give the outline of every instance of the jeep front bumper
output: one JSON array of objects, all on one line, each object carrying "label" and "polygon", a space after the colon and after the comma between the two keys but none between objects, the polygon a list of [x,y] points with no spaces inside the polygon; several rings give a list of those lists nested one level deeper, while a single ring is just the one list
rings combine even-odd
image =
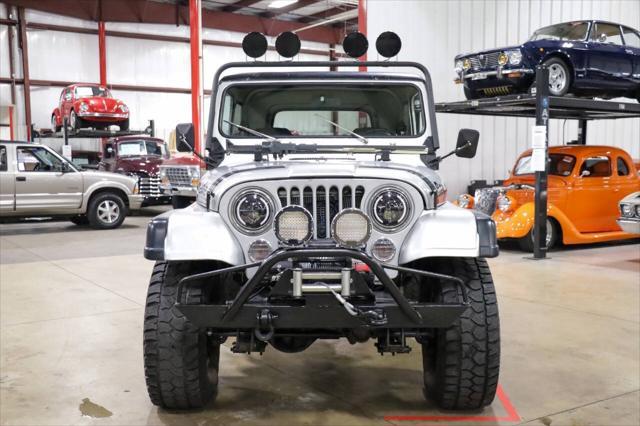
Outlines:
[{"label": "jeep front bumper", "polygon": [[[303,248],[278,251],[262,262],[230,267],[185,277],[179,282],[176,307],[191,321],[199,327],[219,330],[260,329],[264,327],[261,319],[269,318],[270,327],[277,329],[349,329],[366,327],[377,328],[411,328],[415,329],[449,327],[468,307],[465,283],[459,278],[432,272],[379,263],[360,251],[340,248]],[[355,315],[349,312],[330,291],[313,294],[304,294],[300,297],[294,297],[293,283],[289,287],[288,295],[275,301],[255,296],[261,289],[273,281],[263,279],[272,276],[273,267],[284,261],[301,261],[326,257],[337,258],[348,258],[365,263],[380,283],[380,290],[372,292],[375,297],[367,299],[345,296],[361,315]],[[182,298],[188,282],[244,270],[255,266],[259,269],[239,290],[234,300],[224,305],[200,304],[189,304]],[[460,289],[460,302],[453,304],[410,302],[386,272],[384,268],[398,270],[404,274],[424,276],[438,280],[456,281]]]}]

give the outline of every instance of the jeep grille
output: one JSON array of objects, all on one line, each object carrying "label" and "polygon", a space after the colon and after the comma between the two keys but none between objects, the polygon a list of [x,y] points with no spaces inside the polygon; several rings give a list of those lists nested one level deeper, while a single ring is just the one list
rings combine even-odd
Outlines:
[{"label": "jeep grille", "polygon": [[291,188],[280,187],[278,190],[278,197],[282,207],[289,205],[299,205],[311,212],[314,219],[314,238],[322,239],[330,237],[330,226],[333,219],[341,210],[353,207],[360,208],[365,191],[363,186],[332,186],[317,185],[319,186],[289,187]]},{"label": "jeep grille", "polygon": [[171,184],[171,185],[182,186],[191,186],[191,178],[186,167],[168,167],[164,170],[166,170],[166,174]]}]

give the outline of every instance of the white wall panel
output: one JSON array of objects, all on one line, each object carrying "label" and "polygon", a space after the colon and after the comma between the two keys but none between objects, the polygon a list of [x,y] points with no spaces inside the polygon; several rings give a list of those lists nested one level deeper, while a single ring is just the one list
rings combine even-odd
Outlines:
[{"label": "white wall panel", "polygon": [[31,30],[27,31],[29,47],[29,64],[30,78],[35,79],[87,82],[94,82],[99,81],[98,36],[87,34],[78,34],[44,30]]},{"label": "white wall panel", "polygon": [[[606,19],[640,29],[640,0],[401,0],[368,0],[368,31],[371,40],[386,29],[398,32],[404,43],[399,59],[417,61],[427,65],[432,77],[436,102],[464,100],[461,86],[454,84],[453,59],[456,54],[484,49],[521,44],[535,29],[554,23],[579,19]],[[443,152],[453,149],[459,127],[477,128],[481,134],[478,154],[474,160],[450,159],[442,165],[442,175],[448,183],[450,199],[465,191],[470,179],[503,180],[519,153],[530,146],[530,130],[535,120],[524,118],[480,117],[446,114],[438,114],[440,140]],[[633,157],[640,158],[640,119],[624,119],[588,123],[588,143],[620,146],[630,152]],[[562,144],[577,137],[577,123],[572,121],[551,120],[548,138],[551,145]]]}]

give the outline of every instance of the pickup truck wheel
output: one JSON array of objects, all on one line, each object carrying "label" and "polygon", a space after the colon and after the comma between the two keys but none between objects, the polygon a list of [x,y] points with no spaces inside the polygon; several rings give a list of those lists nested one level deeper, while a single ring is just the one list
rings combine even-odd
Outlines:
[{"label": "pickup truck wheel", "polygon": [[[479,409],[490,404],[494,399],[498,382],[500,359],[500,340],[498,308],[492,277],[486,260],[478,258],[441,258],[432,263],[429,270],[459,277],[465,282],[470,305],[466,312],[449,328],[435,330],[434,335],[422,344],[425,395],[443,409],[464,410]],[[452,281],[440,281],[440,287],[431,298],[437,303],[459,303],[461,299],[460,288]]]},{"label": "pickup truck wheel", "polygon": [[117,194],[110,192],[105,192],[97,195],[90,200],[87,213],[89,224],[96,229],[113,229],[119,227],[123,222],[127,214],[127,208],[122,198]]},{"label": "pickup truck wheel", "polygon": [[172,196],[171,201],[171,202],[173,209],[182,209],[187,207],[193,203],[194,199],[190,197],[180,196]]},{"label": "pickup truck wheel", "polygon": [[[188,409],[203,408],[217,393],[219,364],[220,344],[209,339],[204,330],[200,330],[194,325],[175,307],[178,283],[181,278],[194,272],[186,262],[179,263],[157,262],[153,270],[147,296],[144,321],[144,339],[143,346],[145,375],[148,393],[153,404],[168,409]],[[193,286],[185,293],[188,303],[204,303],[205,296],[200,287]]]},{"label": "pickup truck wheel", "polygon": [[[547,229],[546,242],[546,246],[547,250],[552,249],[555,245],[557,241],[558,235],[558,230],[553,220],[547,219],[546,224]],[[521,250],[528,252],[534,252],[534,240],[533,231],[533,226],[530,231],[523,237],[517,240],[519,246]]]}]

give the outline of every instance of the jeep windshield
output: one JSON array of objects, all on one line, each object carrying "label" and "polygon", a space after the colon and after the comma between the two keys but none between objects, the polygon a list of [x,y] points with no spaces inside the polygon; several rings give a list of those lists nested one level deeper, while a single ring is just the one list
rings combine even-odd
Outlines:
[{"label": "jeep windshield", "polygon": [[572,22],[570,23],[564,23],[541,28],[534,32],[529,41],[546,40],[565,40],[569,41],[574,40],[584,40],[586,39],[589,26],[587,22]]},{"label": "jeep windshield", "polygon": [[425,133],[425,118],[422,95],[417,86],[407,83],[356,83],[307,83],[291,84],[271,83],[234,85],[225,90],[219,126],[220,133],[226,137],[255,139],[256,135],[244,130],[240,126],[277,138],[354,138],[353,132],[367,139],[384,138],[415,138]]}]

